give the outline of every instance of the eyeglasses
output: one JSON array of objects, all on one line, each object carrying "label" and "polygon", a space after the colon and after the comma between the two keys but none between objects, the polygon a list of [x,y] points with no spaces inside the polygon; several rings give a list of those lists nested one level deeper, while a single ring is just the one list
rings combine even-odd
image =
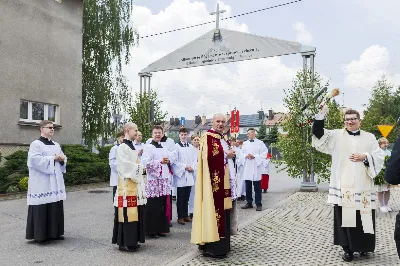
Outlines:
[{"label": "eyeglasses", "polygon": [[345,122],[356,121],[359,119],[355,117],[351,118],[345,118],[344,120]]},{"label": "eyeglasses", "polygon": [[47,128],[51,130],[55,128],[53,127],[44,127],[42,128]]}]

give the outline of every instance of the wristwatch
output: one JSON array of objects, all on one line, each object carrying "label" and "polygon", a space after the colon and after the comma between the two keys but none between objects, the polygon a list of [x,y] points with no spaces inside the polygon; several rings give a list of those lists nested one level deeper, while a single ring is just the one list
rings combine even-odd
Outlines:
[{"label": "wristwatch", "polygon": [[367,158],[362,161],[366,167],[369,167],[369,162]]}]

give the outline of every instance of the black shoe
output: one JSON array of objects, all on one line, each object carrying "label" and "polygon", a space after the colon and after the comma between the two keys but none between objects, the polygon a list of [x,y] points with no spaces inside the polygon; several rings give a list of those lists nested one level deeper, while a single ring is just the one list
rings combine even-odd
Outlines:
[{"label": "black shoe", "polygon": [[264,188],[263,193],[267,193],[267,190],[265,189]]},{"label": "black shoe", "polygon": [[172,200],[175,201],[176,201],[176,196],[172,196]]},{"label": "black shoe", "polygon": [[198,245],[198,249],[200,250],[204,250],[204,247],[206,246],[202,245]]},{"label": "black shoe", "polygon": [[163,233],[157,233],[157,236],[162,237],[166,237],[167,235]]},{"label": "black shoe", "polygon": [[241,209],[248,209],[253,208],[253,205],[248,203],[246,205],[241,207]]},{"label": "black shoe", "polygon": [[156,234],[150,234],[146,236],[150,238],[158,239],[160,237]]},{"label": "black shoe", "polygon": [[370,254],[367,252],[361,252],[359,253],[360,257],[366,257]]},{"label": "black shoe", "polygon": [[189,216],[192,220],[193,218],[193,213],[192,213],[190,214],[189,215]]},{"label": "black shoe", "polygon": [[173,227],[172,222],[171,224],[170,222],[169,227]]},{"label": "black shoe", "polygon": [[256,211],[262,211],[262,206],[257,206],[256,209]]},{"label": "black shoe", "polygon": [[53,239],[56,240],[63,240],[66,238],[64,236],[60,236],[56,238]]},{"label": "black shoe", "polygon": [[135,245],[137,246],[122,247],[120,245],[119,249],[120,251],[131,252],[135,252],[140,246],[140,244]]},{"label": "black shoe", "polygon": [[351,253],[345,252],[342,256],[343,261],[348,262],[349,262],[353,261],[354,257],[355,256]]},{"label": "black shoe", "polygon": [[211,253],[205,252],[203,254],[204,257],[216,258],[217,259],[222,259],[226,258],[226,254],[222,255],[215,255]]},{"label": "black shoe", "polygon": [[42,245],[46,245],[50,243],[50,241],[49,240],[46,240],[42,241],[35,241],[39,244]]}]

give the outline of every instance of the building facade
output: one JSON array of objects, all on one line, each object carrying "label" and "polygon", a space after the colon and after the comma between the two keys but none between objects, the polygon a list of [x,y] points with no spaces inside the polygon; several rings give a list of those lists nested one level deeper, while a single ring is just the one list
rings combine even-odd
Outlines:
[{"label": "building facade", "polygon": [[55,139],[58,143],[73,144],[80,144],[82,136],[82,107],[82,36],[83,0],[1,0],[0,5],[1,14],[0,19],[1,30],[0,39],[0,110],[1,114],[0,121],[2,128],[0,132],[0,145],[19,145],[28,144],[38,138],[38,123],[42,120],[53,120],[56,126]]}]

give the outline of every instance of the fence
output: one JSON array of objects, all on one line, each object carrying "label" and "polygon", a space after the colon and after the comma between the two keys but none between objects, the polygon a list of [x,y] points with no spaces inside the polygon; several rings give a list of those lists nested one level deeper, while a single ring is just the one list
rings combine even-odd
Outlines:
[{"label": "fence", "polygon": [[18,151],[28,151],[29,149],[29,144],[4,144],[0,143],[0,167],[3,166],[7,159],[5,158],[8,156]]}]

